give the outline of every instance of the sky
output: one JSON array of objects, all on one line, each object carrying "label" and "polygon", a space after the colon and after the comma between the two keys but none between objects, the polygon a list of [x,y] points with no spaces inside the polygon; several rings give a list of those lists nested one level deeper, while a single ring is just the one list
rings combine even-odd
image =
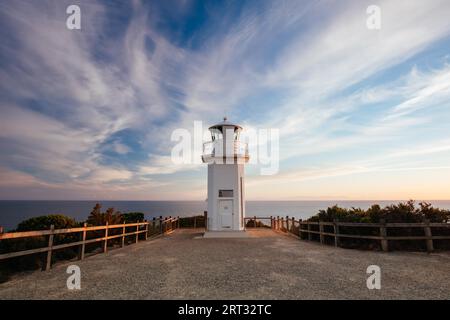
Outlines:
[{"label": "sky", "polygon": [[[193,130],[194,121],[202,121],[204,128],[221,121],[224,115],[247,129],[279,129],[279,171],[275,174],[262,176],[259,163],[246,165],[246,200],[412,199],[447,200],[450,195],[450,0],[372,1],[188,1],[61,1],[1,0],[0,6],[0,200],[205,200],[207,172],[205,163],[175,164],[170,159],[175,142],[171,138],[175,129]],[[81,30],[69,30],[66,26],[67,6],[77,4],[81,11]],[[369,5],[380,7],[381,28],[374,30],[367,27]]]}]

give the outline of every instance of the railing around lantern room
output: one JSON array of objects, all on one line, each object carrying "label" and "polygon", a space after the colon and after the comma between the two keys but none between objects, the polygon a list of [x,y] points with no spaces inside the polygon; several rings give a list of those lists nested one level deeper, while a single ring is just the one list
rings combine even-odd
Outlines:
[{"label": "railing around lantern room", "polygon": [[230,145],[229,142],[225,148],[222,138],[217,140],[210,141],[203,144],[203,158],[226,157],[233,157],[244,158],[248,159],[249,155],[248,147],[248,143],[242,142],[235,139]]}]

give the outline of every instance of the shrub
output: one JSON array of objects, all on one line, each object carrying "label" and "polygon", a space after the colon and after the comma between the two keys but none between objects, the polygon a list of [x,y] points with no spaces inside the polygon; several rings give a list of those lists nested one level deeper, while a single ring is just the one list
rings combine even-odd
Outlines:
[{"label": "shrub", "polygon": [[[15,231],[17,232],[41,230],[49,230],[51,225],[54,225],[55,229],[72,228],[80,226],[74,219],[63,215],[51,215],[35,217],[26,220],[20,223]],[[6,281],[9,275],[15,272],[43,268],[45,261],[46,253],[41,253],[14,258],[3,261],[0,266],[0,274],[2,274],[0,281]],[[40,236],[38,237],[10,239],[0,241],[0,253],[13,252],[37,248],[46,247],[48,243],[48,236]],[[77,255],[76,248],[66,248],[68,249],[54,251],[52,258],[54,261],[58,260],[71,259]],[[77,236],[73,234],[64,234],[54,236],[54,243],[55,245],[77,241]]]},{"label": "shrub", "polygon": [[331,222],[335,220],[335,219],[342,222],[362,222],[377,223],[383,219],[389,223],[403,222],[407,223],[422,222],[425,220],[430,220],[430,222],[435,222],[444,223],[450,220],[450,210],[441,209],[432,207],[431,204],[424,202],[419,203],[419,207],[416,207],[413,200],[390,205],[382,208],[377,204],[373,205],[366,210],[352,207],[351,209],[343,208],[336,205],[328,208],[325,210],[321,210],[315,215],[309,218],[308,221],[320,221]]},{"label": "shrub", "polygon": [[122,216],[123,222],[128,223],[142,222],[144,219],[144,214],[140,212],[131,212],[129,213],[123,213]]},{"label": "shrub", "polygon": [[101,206],[98,202],[91,212],[87,220],[88,224],[93,226],[106,225],[107,221],[110,225],[114,224],[118,224],[122,223],[123,219],[122,215],[119,211],[115,211],[114,208],[108,208],[106,212],[102,213],[101,210]]},{"label": "shrub", "polygon": [[256,226],[255,223],[255,219],[248,219],[246,223],[246,227],[249,228],[255,227],[259,228],[263,227],[265,228],[269,228],[271,227],[265,224],[261,221],[256,220]]},{"label": "shrub", "polygon": [[19,223],[17,229],[14,231],[20,232],[25,231],[46,230],[50,229],[50,225],[54,225],[55,229],[71,228],[78,227],[80,224],[76,222],[73,218],[58,214],[59,215],[51,215],[35,217],[26,220]]}]

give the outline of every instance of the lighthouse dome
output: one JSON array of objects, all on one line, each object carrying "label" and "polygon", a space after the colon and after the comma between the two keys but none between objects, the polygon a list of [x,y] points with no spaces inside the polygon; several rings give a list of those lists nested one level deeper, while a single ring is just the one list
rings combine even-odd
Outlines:
[{"label": "lighthouse dome", "polygon": [[224,117],[222,122],[221,122],[210,127],[209,126],[209,130],[212,130],[217,129],[221,131],[222,128],[225,127],[234,127],[236,131],[237,130],[242,130],[242,127],[238,125],[231,123],[228,121],[227,117]]}]

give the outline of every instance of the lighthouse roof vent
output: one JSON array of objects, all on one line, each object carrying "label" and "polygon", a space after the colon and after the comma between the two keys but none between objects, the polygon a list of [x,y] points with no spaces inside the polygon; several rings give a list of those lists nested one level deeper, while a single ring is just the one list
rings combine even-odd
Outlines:
[{"label": "lighthouse roof vent", "polygon": [[228,122],[228,121],[227,117],[224,117],[222,122],[221,122],[210,127],[209,126],[209,130],[214,129],[219,129],[219,131],[222,127],[227,126],[235,127],[235,130],[242,130],[242,127],[238,125]]}]

